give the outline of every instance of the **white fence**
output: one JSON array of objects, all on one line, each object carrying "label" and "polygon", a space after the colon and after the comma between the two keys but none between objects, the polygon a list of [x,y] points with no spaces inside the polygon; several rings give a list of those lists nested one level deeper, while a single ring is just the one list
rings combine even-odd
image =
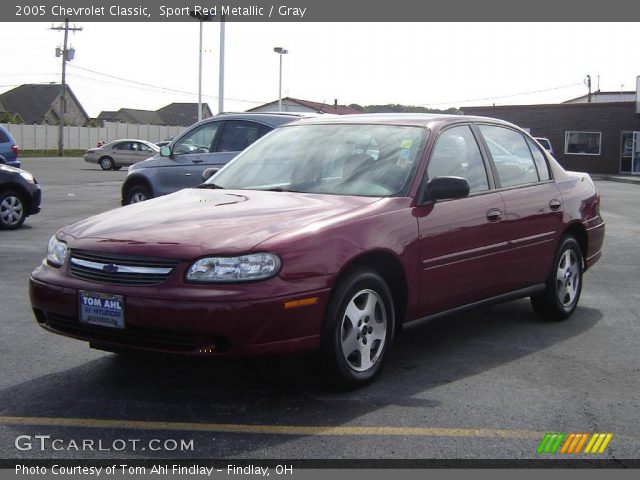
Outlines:
[{"label": "white fence", "polygon": [[[94,147],[100,141],[109,142],[122,138],[139,139],[154,142],[160,141],[176,136],[187,127],[130,124],[106,122],[104,127],[86,127],[64,126],[64,149],[86,149]],[[11,132],[21,150],[54,150],[58,148],[59,127],[47,125],[5,124],[1,124]]]}]

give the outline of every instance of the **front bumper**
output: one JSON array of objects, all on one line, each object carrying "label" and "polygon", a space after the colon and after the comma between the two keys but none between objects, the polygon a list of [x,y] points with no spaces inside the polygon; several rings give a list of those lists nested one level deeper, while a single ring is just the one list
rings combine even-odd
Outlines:
[{"label": "front bumper", "polygon": [[[237,299],[243,286],[234,286],[233,301],[225,301],[222,288],[210,287],[212,294],[208,296],[201,286],[184,285],[181,289],[163,289],[161,285],[154,287],[126,287],[92,283],[65,276],[65,281],[59,281],[62,274],[42,264],[34,271],[30,280],[30,298],[37,321],[44,328],[55,333],[87,341],[98,347],[108,349],[138,349],[194,355],[219,356],[245,356],[269,354],[286,354],[310,352],[319,348],[319,336],[326,303],[329,295],[329,288],[308,289],[302,282],[292,284],[277,278],[272,279],[280,293],[264,298],[255,298],[255,284],[248,286],[246,300]],[[119,329],[92,325],[79,321],[79,292],[81,290],[124,295],[125,329]],[[317,303],[296,308],[285,308],[285,302],[304,298],[317,298]]]}]

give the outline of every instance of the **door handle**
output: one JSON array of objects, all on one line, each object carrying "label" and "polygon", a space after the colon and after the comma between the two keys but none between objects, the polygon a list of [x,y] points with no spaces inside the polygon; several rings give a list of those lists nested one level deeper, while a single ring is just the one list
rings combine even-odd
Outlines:
[{"label": "door handle", "polygon": [[199,164],[199,163],[203,163],[204,160],[200,159],[196,159],[192,160],[192,163]]},{"label": "door handle", "polygon": [[561,207],[561,203],[560,201],[556,199],[552,199],[549,203],[549,207],[553,210],[557,210]]},{"label": "door handle", "polygon": [[503,213],[500,209],[494,208],[495,209],[490,209],[487,213],[486,218],[491,222],[496,222],[501,221],[503,217]]}]

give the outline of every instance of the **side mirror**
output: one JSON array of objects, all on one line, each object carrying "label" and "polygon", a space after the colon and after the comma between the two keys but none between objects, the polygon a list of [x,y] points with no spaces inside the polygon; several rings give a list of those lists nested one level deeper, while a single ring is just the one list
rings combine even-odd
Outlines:
[{"label": "side mirror", "polygon": [[212,167],[204,170],[202,174],[202,181],[204,182],[206,181],[219,171],[221,169],[218,167]]},{"label": "side mirror", "polygon": [[171,149],[167,146],[162,146],[160,150],[160,156],[165,157],[170,157],[171,155]]},{"label": "side mirror", "polygon": [[419,204],[423,204],[427,201],[433,201],[449,199],[463,198],[469,195],[470,187],[467,179],[461,177],[449,176],[434,177],[427,183],[426,188],[421,196]]}]

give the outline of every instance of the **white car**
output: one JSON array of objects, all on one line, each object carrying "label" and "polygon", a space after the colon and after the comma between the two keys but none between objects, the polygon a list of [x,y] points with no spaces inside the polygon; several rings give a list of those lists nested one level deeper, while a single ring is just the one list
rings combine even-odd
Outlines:
[{"label": "white car", "polygon": [[109,143],[102,146],[90,149],[85,153],[84,158],[85,162],[97,164],[104,170],[118,170],[123,166],[129,166],[156,155],[160,149],[157,145],[144,140],[130,139],[121,139]]}]

